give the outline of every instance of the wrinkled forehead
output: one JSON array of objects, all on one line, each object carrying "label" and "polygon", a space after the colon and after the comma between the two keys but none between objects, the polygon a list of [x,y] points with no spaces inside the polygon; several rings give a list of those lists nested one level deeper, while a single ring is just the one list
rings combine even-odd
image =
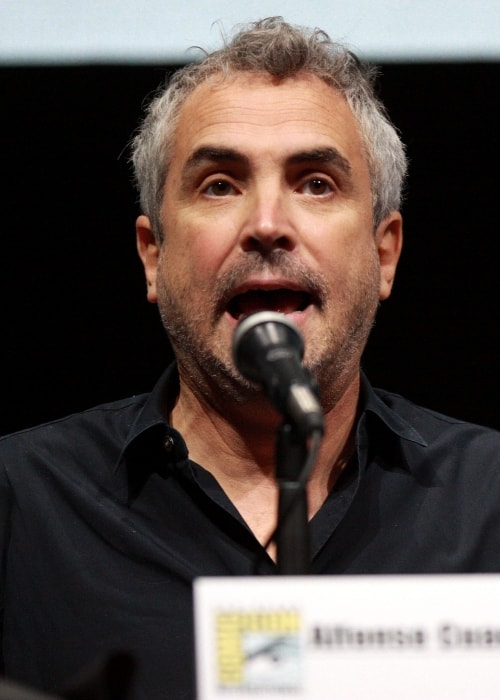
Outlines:
[{"label": "wrinkled forehead", "polygon": [[230,139],[233,145],[250,137],[256,141],[277,140],[284,144],[287,137],[305,141],[324,140],[326,146],[330,140],[340,150],[346,150],[346,156],[354,157],[356,151],[364,150],[357,120],[343,95],[316,75],[301,73],[279,80],[265,73],[247,73],[239,72],[226,75],[213,75],[194,89],[185,100],[179,111],[173,141],[173,151],[171,155],[177,157],[187,149],[212,138],[222,142]]}]

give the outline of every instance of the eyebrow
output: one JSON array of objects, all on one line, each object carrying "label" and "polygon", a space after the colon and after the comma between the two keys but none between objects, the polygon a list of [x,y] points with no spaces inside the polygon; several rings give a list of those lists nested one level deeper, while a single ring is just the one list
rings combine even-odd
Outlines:
[{"label": "eyebrow", "polygon": [[184,165],[184,171],[186,174],[200,165],[205,162],[210,163],[229,162],[248,163],[248,158],[239,152],[230,148],[211,146],[202,146],[193,152]]},{"label": "eyebrow", "polygon": [[351,164],[337,149],[330,147],[325,147],[297,152],[289,157],[286,161],[290,164],[299,164],[307,162],[329,165],[336,167],[346,175],[350,176],[352,171]]}]

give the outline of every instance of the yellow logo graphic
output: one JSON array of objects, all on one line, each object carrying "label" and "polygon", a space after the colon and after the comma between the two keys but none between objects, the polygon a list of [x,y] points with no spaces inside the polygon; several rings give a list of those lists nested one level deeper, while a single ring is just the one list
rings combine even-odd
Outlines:
[{"label": "yellow logo graphic", "polygon": [[224,688],[268,689],[297,689],[300,681],[300,615],[293,610],[264,611],[246,612],[219,612],[216,617],[217,642],[217,675],[219,687]]}]

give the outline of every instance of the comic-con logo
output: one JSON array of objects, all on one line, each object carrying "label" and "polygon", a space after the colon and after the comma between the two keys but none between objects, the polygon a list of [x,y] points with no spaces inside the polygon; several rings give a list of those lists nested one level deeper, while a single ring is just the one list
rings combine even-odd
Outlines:
[{"label": "comic-con logo", "polygon": [[251,612],[229,611],[219,612],[216,617],[217,651],[217,673],[218,685],[220,689],[269,690],[299,690],[301,682],[301,650],[300,635],[301,621],[298,612],[291,610],[260,610]]}]

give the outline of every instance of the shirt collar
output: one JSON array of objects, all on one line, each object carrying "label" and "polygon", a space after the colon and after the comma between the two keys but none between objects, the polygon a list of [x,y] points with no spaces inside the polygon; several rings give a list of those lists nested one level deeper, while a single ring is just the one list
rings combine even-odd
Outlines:
[{"label": "shirt collar", "polygon": [[[187,449],[183,440],[177,431],[168,424],[167,418],[177,398],[179,389],[179,381],[176,364],[172,363],[160,377],[131,426],[124,444],[114,468],[115,472],[123,462],[126,454],[131,453],[139,454],[142,448],[148,453],[150,459],[155,446],[160,447],[159,451],[155,450],[162,464],[181,461],[187,459]],[[169,459],[164,458],[167,453]]]},{"label": "shirt collar", "polygon": [[360,469],[363,473],[373,459],[381,459],[388,469],[403,469],[418,477],[418,466],[421,462],[421,450],[429,445],[426,440],[417,429],[396,410],[392,407],[394,395],[372,387],[363,372],[361,376],[360,413],[356,434],[358,463]]},{"label": "shirt collar", "polygon": [[[166,417],[175,403],[179,389],[179,381],[176,363],[172,363],[162,375],[147,398],[136,419],[131,426],[118,461],[115,466],[115,471],[123,461],[126,453],[144,454],[143,449],[147,454],[149,463],[152,469],[161,466],[185,463],[188,457],[188,453],[184,440],[176,430],[168,425]],[[427,447],[427,442],[419,432],[390,406],[388,393],[373,388],[366,376],[361,373],[361,385],[359,418],[357,434],[359,464],[367,461],[361,457],[364,452],[376,448],[381,452],[394,455],[393,442],[399,443],[398,438],[409,445]],[[403,461],[411,469],[411,449],[407,450],[398,450],[403,456]]]},{"label": "shirt collar", "polygon": [[392,409],[383,399],[390,394],[383,391],[374,389],[363,372],[361,375],[361,404],[365,413],[369,412],[377,416],[390,431],[402,439],[425,447],[429,445],[424,438],[411,424]]}]

